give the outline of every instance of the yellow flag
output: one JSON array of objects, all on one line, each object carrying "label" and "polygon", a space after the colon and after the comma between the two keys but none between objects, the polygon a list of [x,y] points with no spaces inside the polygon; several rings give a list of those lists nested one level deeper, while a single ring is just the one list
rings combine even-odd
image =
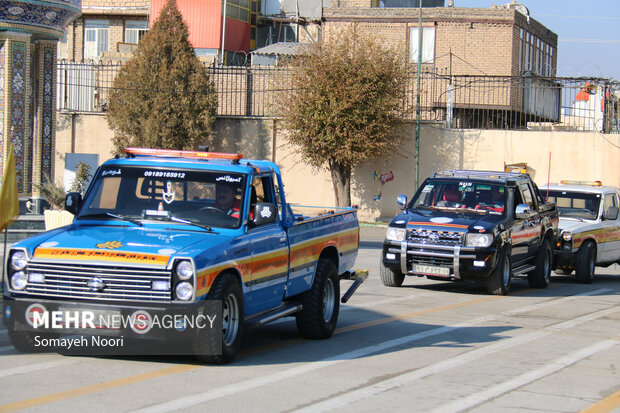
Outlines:
[{"label": "yellow flag", "polygon": [[2,183],[0,187],[0,232],[8,226],[19,216],[19,206],[17,186],[16,167],[12,141],[9,146],[9,153],[4,165],[4,171],[2,177]]}]

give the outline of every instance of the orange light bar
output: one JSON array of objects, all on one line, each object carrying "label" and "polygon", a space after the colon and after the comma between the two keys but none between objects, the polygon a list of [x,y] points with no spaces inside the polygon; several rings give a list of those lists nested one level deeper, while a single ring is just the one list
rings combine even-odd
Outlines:
[{"label": "orange light bar", "polygon": [[122,150],[126,153],[136,155],[145,155],[169,157],[179,157],[197,159],[226,159],[235,161],[239,161],[243,158],[242,154],[211,152],[176,150],[163,149],[141,148],[125,148]]},{"label": "orange light bar", "polygon": [[598,187],[602,186],[602,182],[598,180],[596,181],[583,181],[567,180],[563,180],[559,182],[562,184],[571,185],[581,185],[598,186]]}]

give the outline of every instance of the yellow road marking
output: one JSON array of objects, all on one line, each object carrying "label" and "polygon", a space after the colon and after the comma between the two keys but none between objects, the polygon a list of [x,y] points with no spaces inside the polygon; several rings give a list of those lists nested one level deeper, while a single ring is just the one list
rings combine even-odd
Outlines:
[{"label": "yellow road marking", "polygon": [[[184,364],[114,380],[57,393],[7,404],[0,406],[0,412],[9,412],[42,405],[85,395],[126,385],[133,384],[162,377],[194,370],[203,367],[202,365],[188,365]],[[336,334],[342,333],[413,317],[418,315],[439,312],[501,298],[500,296],[491,296],[475,300],[413,312],[357,324],[341,328],[336,330]],[[302,339],[292,339],[284,343],[280,343],[264,346],[254,350],[243,352],[239,357],[247,357],[256,354],[305,341]]]},{"label": "yellow road marking", "polygon": [[588,408],[581,411],[581,413],[605,413],[610,412],[616,408],[620,407],[620,390],[597,403],[593,405]]},{"label": "yellow road marking", "polygon": [[190,371],[202,367],[201,365],[180,365],[140,374],[102,383],[100,383],[62,392],[25,400],[7,404],[0,406],[0,412],[9,412],[39,406],[57,401],[68,399],[126,385],[170,375]]}]

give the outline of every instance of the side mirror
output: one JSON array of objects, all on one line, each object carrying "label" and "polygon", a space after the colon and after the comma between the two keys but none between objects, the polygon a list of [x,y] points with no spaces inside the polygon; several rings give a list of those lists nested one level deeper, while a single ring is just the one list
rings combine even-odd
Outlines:
[{"label": "side mirror", "polygon": [[82,195],[78,192],[71,192],[66,195],[65,200],[64,206],[67,211],[74,215],[76,215],[80,208],[82,203]]},{"label": "side mirror", "polygon": [[614,206],[609,206],[603,215],[604,220],[616,220],[618,217],[619,212],[619,208]]},{"label": "side mirror", "polygon": [[531,213],[530,207],[526,204],[518,204],[515,210],[515,212],[516,218],[521,219],[527,219],[530,217]]},{"label": "side mirror", "polygon": [[272,223],[276,222],[277,212],[276,206],[271,203],[263,203],[259,202],[254,206],[252,223],[256,226]]},{"label": "side mirror", "polygon": [[397,204],[403,209],[406,207],[407,203],[407,196],[402,194],[397,196]]}]

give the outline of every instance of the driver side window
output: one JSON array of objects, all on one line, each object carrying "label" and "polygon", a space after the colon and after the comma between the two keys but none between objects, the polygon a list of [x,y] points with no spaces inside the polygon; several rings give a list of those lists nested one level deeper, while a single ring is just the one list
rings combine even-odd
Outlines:
[{"label": "driver side window", "polygon": [[249,205],[250,211],[250,219],[254,219],[254,208],[257,202],[260,202],[277,204],[275,197],[274,192],[273,184],[269,175],[265,176],[257,176],[253,178]]}]

